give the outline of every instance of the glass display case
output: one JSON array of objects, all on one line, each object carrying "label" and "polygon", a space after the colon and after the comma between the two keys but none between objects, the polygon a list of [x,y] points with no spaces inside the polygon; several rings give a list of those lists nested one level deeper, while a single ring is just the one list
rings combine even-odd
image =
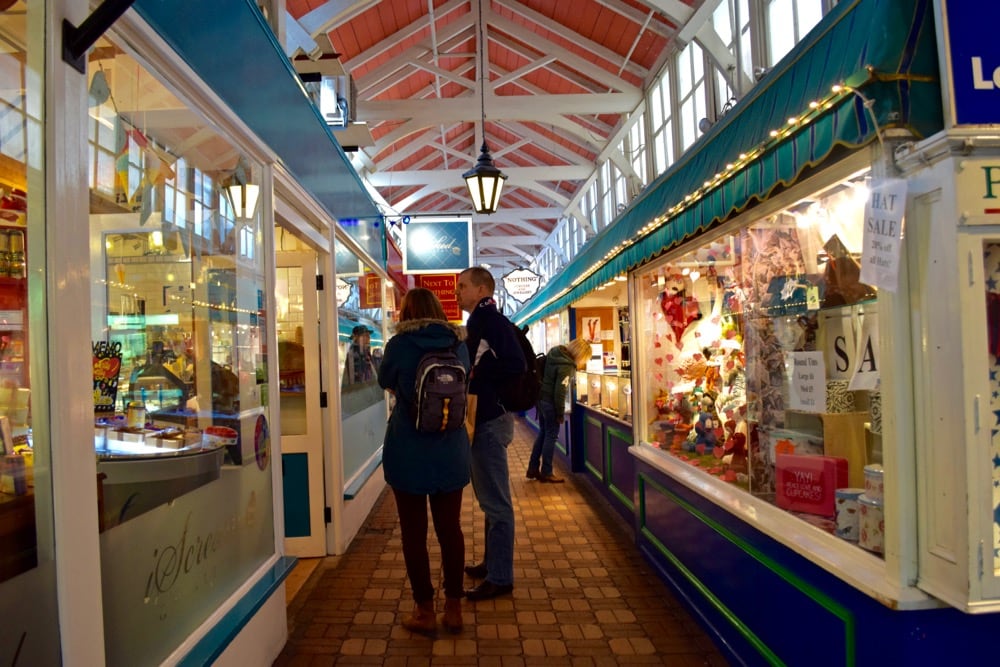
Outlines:
[{"label": "glass display case", "polygon": [[[744,490],[846,540],[857,540],[857,530],[838,530],[837,494],[845,489],[865,487],[868,467],[879,464],[878,296],[876,289],[859,281],[864,204],[868,198],[867,173],[858,173],[782,210],[654,264],[636,275],[639,294],[636,337],[649,343],[636,350],[642,379],[636,408],[640,413],[638,435],[644,442],[721,480]],[[860,546],[878,554],[882,545],[861,540]],[[883,512],[879,497],[872,511]]]},{"label": "glass display case", "polygon": [[588,374],[584,371],[576,371],[575,376],[575,393],[576,401],[582,404],[589,404],[589,385]]},{"label": "glass display case", "polygon": [[605,374],[602,379],[602,410],[607,413],[613,416],[619,416],[620,406],[620,400],[619,377],[615,374]]},{"label": "glass display case", "polygon": [[619,412],[619,417],[626,421],[631,422],[633,414],[632,391],[631,378],[629,373],[620,373],[618,380],[618,388],[619,396],[618,400]]},{"label": "glass display case", "polygon": [[599,409],[603,407],[602,399],[603,385],[603,374],[587,372],[587,391],[588,405]]}]

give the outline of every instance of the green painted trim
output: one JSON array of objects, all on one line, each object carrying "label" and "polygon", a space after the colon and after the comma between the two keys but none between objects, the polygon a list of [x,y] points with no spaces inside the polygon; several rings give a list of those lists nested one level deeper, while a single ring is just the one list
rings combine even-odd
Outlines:
[{"label": "green painted trim", "polygon": [[[585,468],[591,472],[593,476],[603,484],[605,483],[605,471],[601,471],[595,468],[587,456],[588,452],[587,423],[595,425],[600,428],[603,436],[604,425],[601,421],[588,415],[584,415],[584,427],[582,430],[583,459]],[[603,448],[603,443],[598,443],[598,446]]]},{"label": "green painted trim", "polygon": [[784,664],[749,627],[745,624],[699,579],[646,527],[646,515],[645,488],[647,483],[730,542],[742,550],[844,623],[844,641],[847,667],[853,667],[856,662],[856,638],[854,617],[851,611],[737,535],[652,479],[640,473],[638,477],[638,492],[640,505],[639,518],[640,531],[677,569],[734,628],[767,659],[770,664],[779,665]]},{"label": "green painted trim", "polygon": [[634,500],[626,495],[621,489],[614,484],[614,477],[612,473],[613,468],[611,452],[612,448],[611,438],[613,434],[615,435],[630,446],[633,442],[632,433],[610,425],[604,425],[604,431],[605,465],[606,471],[607,487],[613,495],[621,501],[630,511],[634,512],[635,508]]}]

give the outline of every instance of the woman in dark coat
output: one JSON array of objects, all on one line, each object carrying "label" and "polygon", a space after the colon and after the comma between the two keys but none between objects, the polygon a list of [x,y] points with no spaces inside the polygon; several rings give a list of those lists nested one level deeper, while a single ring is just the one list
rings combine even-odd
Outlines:
[{"label": "woman in dark coat", "polygon": [[383,453],[383,473],[395,496],[400,523],[404,559],[416,606],[412,615],[402,621],[403,628],[427,634],[436,631],[434,596],[427,546],[427,507],[428,501],[440,549],[444,581],[445,603],[441,624],[454,633],[462,630],[461,599],[463,595],[464,537],[460,523],[463,489],[470,481],[470,445],[465,427],[430,434],[417,431],[415,419],[417,366],[425,352],[454,348],[467,373],[470,365],[462,328],[448,322],[440,301],[427,289],[413,288],[402,299],[396,335],[388,341],[378,372],[378,384],[395,395],[395,401],[386,430]]},{"label": "woman in dark coat", "polygon": [[560,483],[564,481],[553,474],[553,457],[559,429],[564,420],[565,402],[570,382],[575,371],[584,367],[591,354],[590,344],[586,340],[577,338],[565,345],[554,346],[547,352],[537,409],[539,428],[530,457],[526,477],[549,483]]}]

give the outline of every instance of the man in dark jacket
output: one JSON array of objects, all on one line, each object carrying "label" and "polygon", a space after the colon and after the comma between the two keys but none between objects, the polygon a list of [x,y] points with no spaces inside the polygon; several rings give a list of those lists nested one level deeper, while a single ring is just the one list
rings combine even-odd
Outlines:
[{"label": "man in dark jacket", "polygon": [[469,411],[475,415],[471,449],[471,477],[474,491],[486,518],[486,541],[484,562],[465,568],[469,576],[485,578],[478,586],[466,592],[467,598],[472,601],[489,599],[511,593],[513,585],[514,514],[510,488],[507,449],[513,437],[513,417],[502,405],[497,391],[513,376],[526,372],[526,362],[512,325],[498,310],[493,297],[496,282],[485,268],[472,267],[459,274],[456,293],[459,306],[469,314],[466,341],[473,364],[469,392]]}]

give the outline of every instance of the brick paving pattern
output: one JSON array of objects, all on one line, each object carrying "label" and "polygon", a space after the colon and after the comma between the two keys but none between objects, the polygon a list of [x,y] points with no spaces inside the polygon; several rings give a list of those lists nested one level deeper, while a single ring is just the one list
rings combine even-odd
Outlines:
[{"label": "brick paving pattern", "polygon": [[[411,633],[400,627],[400,620],[411,611],[413,603],[403,564],[394,498],[387,489],[345,555],[321,559],[288,606],[289,640],[275,663],[276,667],[297,667],[385,665],[400,667],[472,665],[486,667],[601,667],[617,665],[723,666],[728,664],[706,634],[649,566],[635,546],[631,531],[581,475],[556,468],[566,484],[546,484],[523,479],[534,434],[523,422],[518,422],[509,455],[516,518],[515,587],[512,595],[475,603],[463,601],[464,631],[454,636],[441,630],[435,639]],[[482,557],[484,519],[468,486],[463,501],[463,525],[467,547],[467,563]],[[432,568],[440,566],[439,550],[432,533],[429,537]],[[440,614],[444,602],[437,573],[437,607]]]}]

